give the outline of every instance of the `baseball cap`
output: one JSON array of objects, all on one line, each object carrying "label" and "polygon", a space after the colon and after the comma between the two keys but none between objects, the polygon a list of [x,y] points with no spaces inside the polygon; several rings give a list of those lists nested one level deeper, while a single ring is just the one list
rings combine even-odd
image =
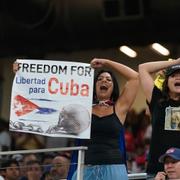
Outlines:
[{"label": "baseball cap", "polygon": [[173,148],[168,149],[165,154],[164,153],[161,157],[160,155],[159,162],[164,163],[164,161],[166,157],[170,157],[176,160],[180,160],[180,149],[178,148],[177,148],[171,147]]},{"label": "baseball cap", "polygon": [[169,76],[175,72],[175,71],[180,70],[180,64],[176,64],[178,65],[169,66],[171,67],[166,68],[165,75],[168,76]]}]

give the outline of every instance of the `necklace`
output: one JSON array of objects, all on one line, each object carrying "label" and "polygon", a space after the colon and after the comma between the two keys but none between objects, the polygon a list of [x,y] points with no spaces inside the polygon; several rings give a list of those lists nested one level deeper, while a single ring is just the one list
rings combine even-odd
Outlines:
[{"label": "necklace", "polygon": [[110,100],[106,100],[102,101],[98,101],[97,105],[98,104],[101,106],[110,106],[114,105],[114,102]]}]

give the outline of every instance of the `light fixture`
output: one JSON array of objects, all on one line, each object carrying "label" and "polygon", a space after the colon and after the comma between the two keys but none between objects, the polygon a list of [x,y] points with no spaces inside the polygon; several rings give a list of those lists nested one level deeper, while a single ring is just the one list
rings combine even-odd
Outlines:
[{"label": "light fixture", "polygon": [[151,46],[153,49],[162,55],[167,56],[170,54],[169,50],[164,47],[158,43],[153,43]]},{"label": "light fixture", "polygon": [[119,49],[119,50],[128,56],[132,58],[135,58],[137,55],[137,53],[133,50],[127,46],[123,45],[125,46],[121,46]]}]

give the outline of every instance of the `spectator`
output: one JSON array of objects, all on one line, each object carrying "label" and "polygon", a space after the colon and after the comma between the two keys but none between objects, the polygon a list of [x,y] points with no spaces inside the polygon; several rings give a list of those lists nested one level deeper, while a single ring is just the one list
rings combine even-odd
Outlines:
[{"label": "spectator", "polygon": [[25,154],[23,157],[23,161],[21,163],[21,169],[20,167],[21,172],[20,170],[21,176],[21,180],[22,180],[26,179],[27,175],[27,168],[28,162],[33,161],[37,161],[38,159],[38,157],[34,154]]},{"label": "spectator", "polygon": [[[126,116],[132,105],[135,99],[136,95],[139,85],[138,73],[132,69],[120,63],[111,60],[105,59],[100,59],[96,58],[91,61],[91,66],[97,69],[101,68],[105,68],[105,70],[100,69],[100,70],[95,77],[94,85],[93,100],[94,104],[92,108],[91,138],[91,139],[82,141],[82,145],[88,147],[88,150],[86,151],[85,162],[86,165],[84,169],[84,179],[101,179],[105,180],[106,179],[110,180],[111,179],[115,180],[119,179],[126,180],[128,179],[126,165],[125,149],[124,140],[124,125],[126,118]],[[106,70],[106,68],[110,69],[115,72],[120,76],[126,79],[126,82],[124,86],[121,91],[119,90],[118,83],[115,77],[111,71]],[[77,171],[74,174],[72,179],[76,179]]]},{"label": "spectator", "polygon": [[52,167],[50,171],[51,175],[54,179],[55,180],[66,179],[67,177],[68,172],[70,163],[70,161],[69,157],[60,155],[58,155],[55,157],[54,158],[52,162]]},{"label": "spectator", "polygon": [[174,179],[179,180],[180,178],[180,150],[179,148],[175,148],[171,147],[173,148],[168,149],[165,154],[164,154],[159,158],[159,162],[164,164],[164,171],[160,172],[158,172],[155,178],[155,180],[165,180],[166,178],[172,180]]},{"label": "spectator", "polygon": [[42,175],[42,169],[39,161],[37,160],[31,160],[33,161],[28,161],[27,164],[27,180],[40,180]]},{"label": "spectator", "polygon": [[16,160],[17,161],[19,165],[20,177],[24,175],[25,174],[24,169],[23,156],[22,154],[15,154],[13,155],[9,158]]},{"label": "spectator", "polygon": [[55,155],[51,153],[47,153],[43,154],[43,155],[41,159],[41,161],[43,168],[43,173],[48,172],[52,166],[52,161]]},{"label": "spectator", "polygon": [[[149,152],[148,157],[147,171],[148,175],[154,176],[157,172],[163,170],[163,165],[158,162],[158,157],[159,158],[161,154],[171,147],[176,147],[180,148],[180,142],[178,124],[172,127],[170,125],[172,116],[176,114],[179,118],[180,104],[180,90],[179,86],[180,82],[180,58],[172,61],[163,61],[147,62],[139,65],[139,73],[141,85],[146,97],[147,103],[148,103],[151,116],[152,128],[152,133]],[[154,83],[154,74],[164,69],[163,73],[165,71],[163,83],[162,90],[158,88]]]},{"label": "spectator", "polygon": [[5,175],[4,179],[7,180],[18,180],[20,176],[19,165],[17,161],[15,160],[9,159],[11,160],[6,160],[2,165],[3,170],[4,168],[4,177]]}]

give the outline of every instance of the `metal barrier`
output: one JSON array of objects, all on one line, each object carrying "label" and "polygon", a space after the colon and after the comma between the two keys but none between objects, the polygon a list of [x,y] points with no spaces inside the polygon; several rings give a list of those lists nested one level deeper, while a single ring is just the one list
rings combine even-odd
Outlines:
[{"label": "metal barrier", "polygon": [[141,179],[147,179],[147,173],[131,173],[133,174],[128,174],[128,179],[130,180],[131,179],[135,180],[136,179],[140,180]]},{"label": "metal barrier", "polygon": [[78,146],[76,147],[57,148],[53,148],[43,149],[27,150],[8,151],[0,152],[0,156],[2,155],[6,155],[23,154],[36,153],[51,152],[68,151],[72,151],[76,150],[78,151],[78,155],[77,170],[77,180],[83,180],[83,174],[84,164],[85,150],[87,150],[87,147],[81,146]]},{"label": "metal barrier", "polygon": [[[0,156],[3,155],[8,155],[21,154],[38,153],[48,152],[71,151],[77,150],[78,151],[78,155],[77,170],[77,180],[83,180],[83,174],[84,164],[85,150],[87,150],[87,147],[83,146],[76,146],[78,147],[74,147],[58,148],[53,148],[43,149],[27,150],[8,151],[0,152]],[[132,179],[146,179],[147,177],[147,173],[131,173],[133,174],[128,174],[128,178],[129,180]]]}]

